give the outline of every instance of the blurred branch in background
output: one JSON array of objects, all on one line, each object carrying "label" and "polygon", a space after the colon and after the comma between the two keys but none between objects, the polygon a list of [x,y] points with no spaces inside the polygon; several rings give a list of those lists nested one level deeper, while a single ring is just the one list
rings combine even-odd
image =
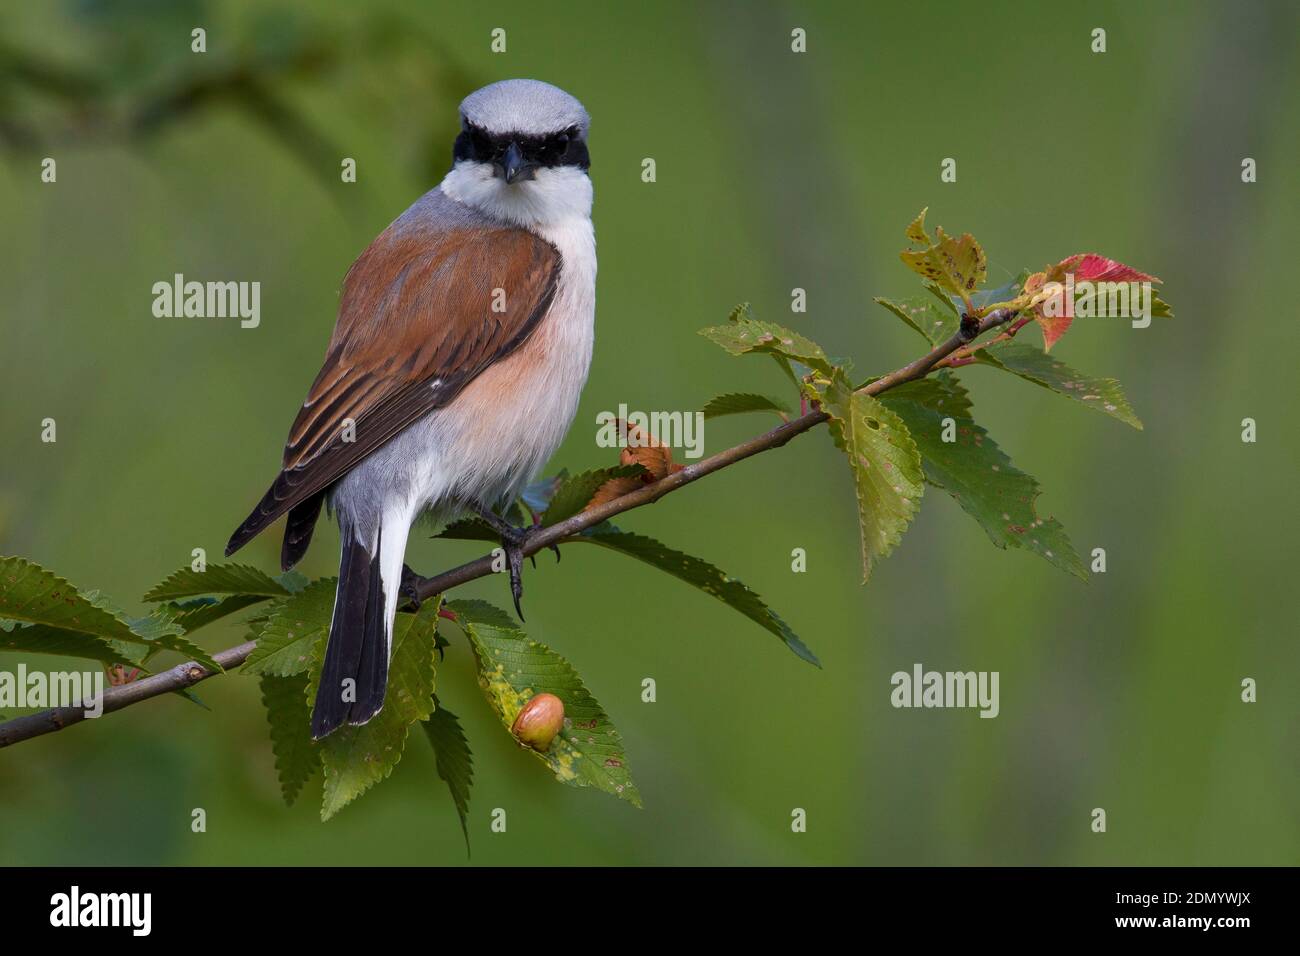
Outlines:
[{"label": "blurred branch in background", "polygon": [[[62,147],[146,144],[183,123],[207,119],[218,110],[229,109],[253,121],[325,184],[338,183],[340,159],[347,154],[323,120],[312,115],[297,93],[318,90],[332,84],[361,82],[357,74],[368,65],[393,71],[401,60],[409,60],[408,78],[426,97],[436,93],[456,102],[477,85],[440,42],[405,19],[368,13],[356,28],[345,32],[308,22],[295,11],[269,9],[237,36],[213,33],[205,38],[207,53],[192,53],[191,25],[212,20],[197,13],[191,17],[161,16],[122,24],[117,21],[133,16],[133,7],[87,4],[78,20],[114,19],[111,31],[91,22],[94,53],[74,60],[38,54],[10,38],[0,39],[0,149],[10,155],[40,153]],[[424,178],[439,178],[447,165],[445,130],[416,128],[415,173]],[[422,114],[405,108],[399,112],[405,133]],[[155,34],[154,42],[139,44],[130,41],[138,30]]]}]

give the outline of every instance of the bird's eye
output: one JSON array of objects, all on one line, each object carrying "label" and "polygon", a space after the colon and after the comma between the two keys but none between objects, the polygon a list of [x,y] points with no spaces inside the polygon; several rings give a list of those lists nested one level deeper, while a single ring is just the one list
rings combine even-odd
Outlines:
[{"label": "bird's eye", "polygon": [[565,136],[569,138],[576,138],[579,132],[578,127],[574,125],[565,130]]}]

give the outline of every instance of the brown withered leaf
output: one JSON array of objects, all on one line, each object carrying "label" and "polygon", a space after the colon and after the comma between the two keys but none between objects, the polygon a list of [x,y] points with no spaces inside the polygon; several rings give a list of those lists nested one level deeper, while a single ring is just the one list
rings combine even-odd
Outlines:
[{"label": "brown withered leaf", "polygon": [[615,420],[620,438],[624,439],[625,447],[620,449],[620,465],[640,464],[645,470],[641,475],[616,478],[611,479],[600,486],[583,510],[588,510],[631,492],[646,484],[651,484],[685,467],[672,461],[671,448],[647,430],[620,419]]}]

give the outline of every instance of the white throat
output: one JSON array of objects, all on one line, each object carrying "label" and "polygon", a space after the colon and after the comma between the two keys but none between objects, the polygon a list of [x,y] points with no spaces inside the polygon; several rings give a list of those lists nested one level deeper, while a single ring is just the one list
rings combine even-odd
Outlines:
[{"label": "white throat", "polygon": [[534,179],[509,185],[501,178],[494,175],[492,165],[463,159],[455,164],[439,186],[444,194],[493,218],[527,228],[541,233],[572,220],[590,219],[593,195],[591,181],[584,171],[575,167],[539,168]]}]

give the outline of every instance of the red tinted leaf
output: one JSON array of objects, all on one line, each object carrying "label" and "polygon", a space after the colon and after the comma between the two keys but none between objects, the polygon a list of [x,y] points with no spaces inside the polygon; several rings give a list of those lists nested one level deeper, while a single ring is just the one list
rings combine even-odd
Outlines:
[{"label": "red tinted leaf", "polygon": [[[1159,283],[1161,280],[1117,261],[1097,254],[1087,253],[1070,256],[1041,272],[1028,277],[1023,291],[1035,296],[1051,283],[1064,283],[1067,275],[1072,274],[1075,282],[1148,282]],[[1071,325],[1073,317],[1073,303],[1063,293],[1034,304],[1034,316],[1043,332],[1045,350],[1049,350],[1061,338]],[[1061,313],[1056,315],[1047,314],[1049,309]]]},{"label": "red tinted leaf", "polygon": [[1117,261],[1095,254],[1084,254],[1075,258],[1079,259],[1073,269],[1076,281],[1084,280],[1117,282],[1126,281],[1147,281],[1159,283],[1159,279],[1141,272]]}]

